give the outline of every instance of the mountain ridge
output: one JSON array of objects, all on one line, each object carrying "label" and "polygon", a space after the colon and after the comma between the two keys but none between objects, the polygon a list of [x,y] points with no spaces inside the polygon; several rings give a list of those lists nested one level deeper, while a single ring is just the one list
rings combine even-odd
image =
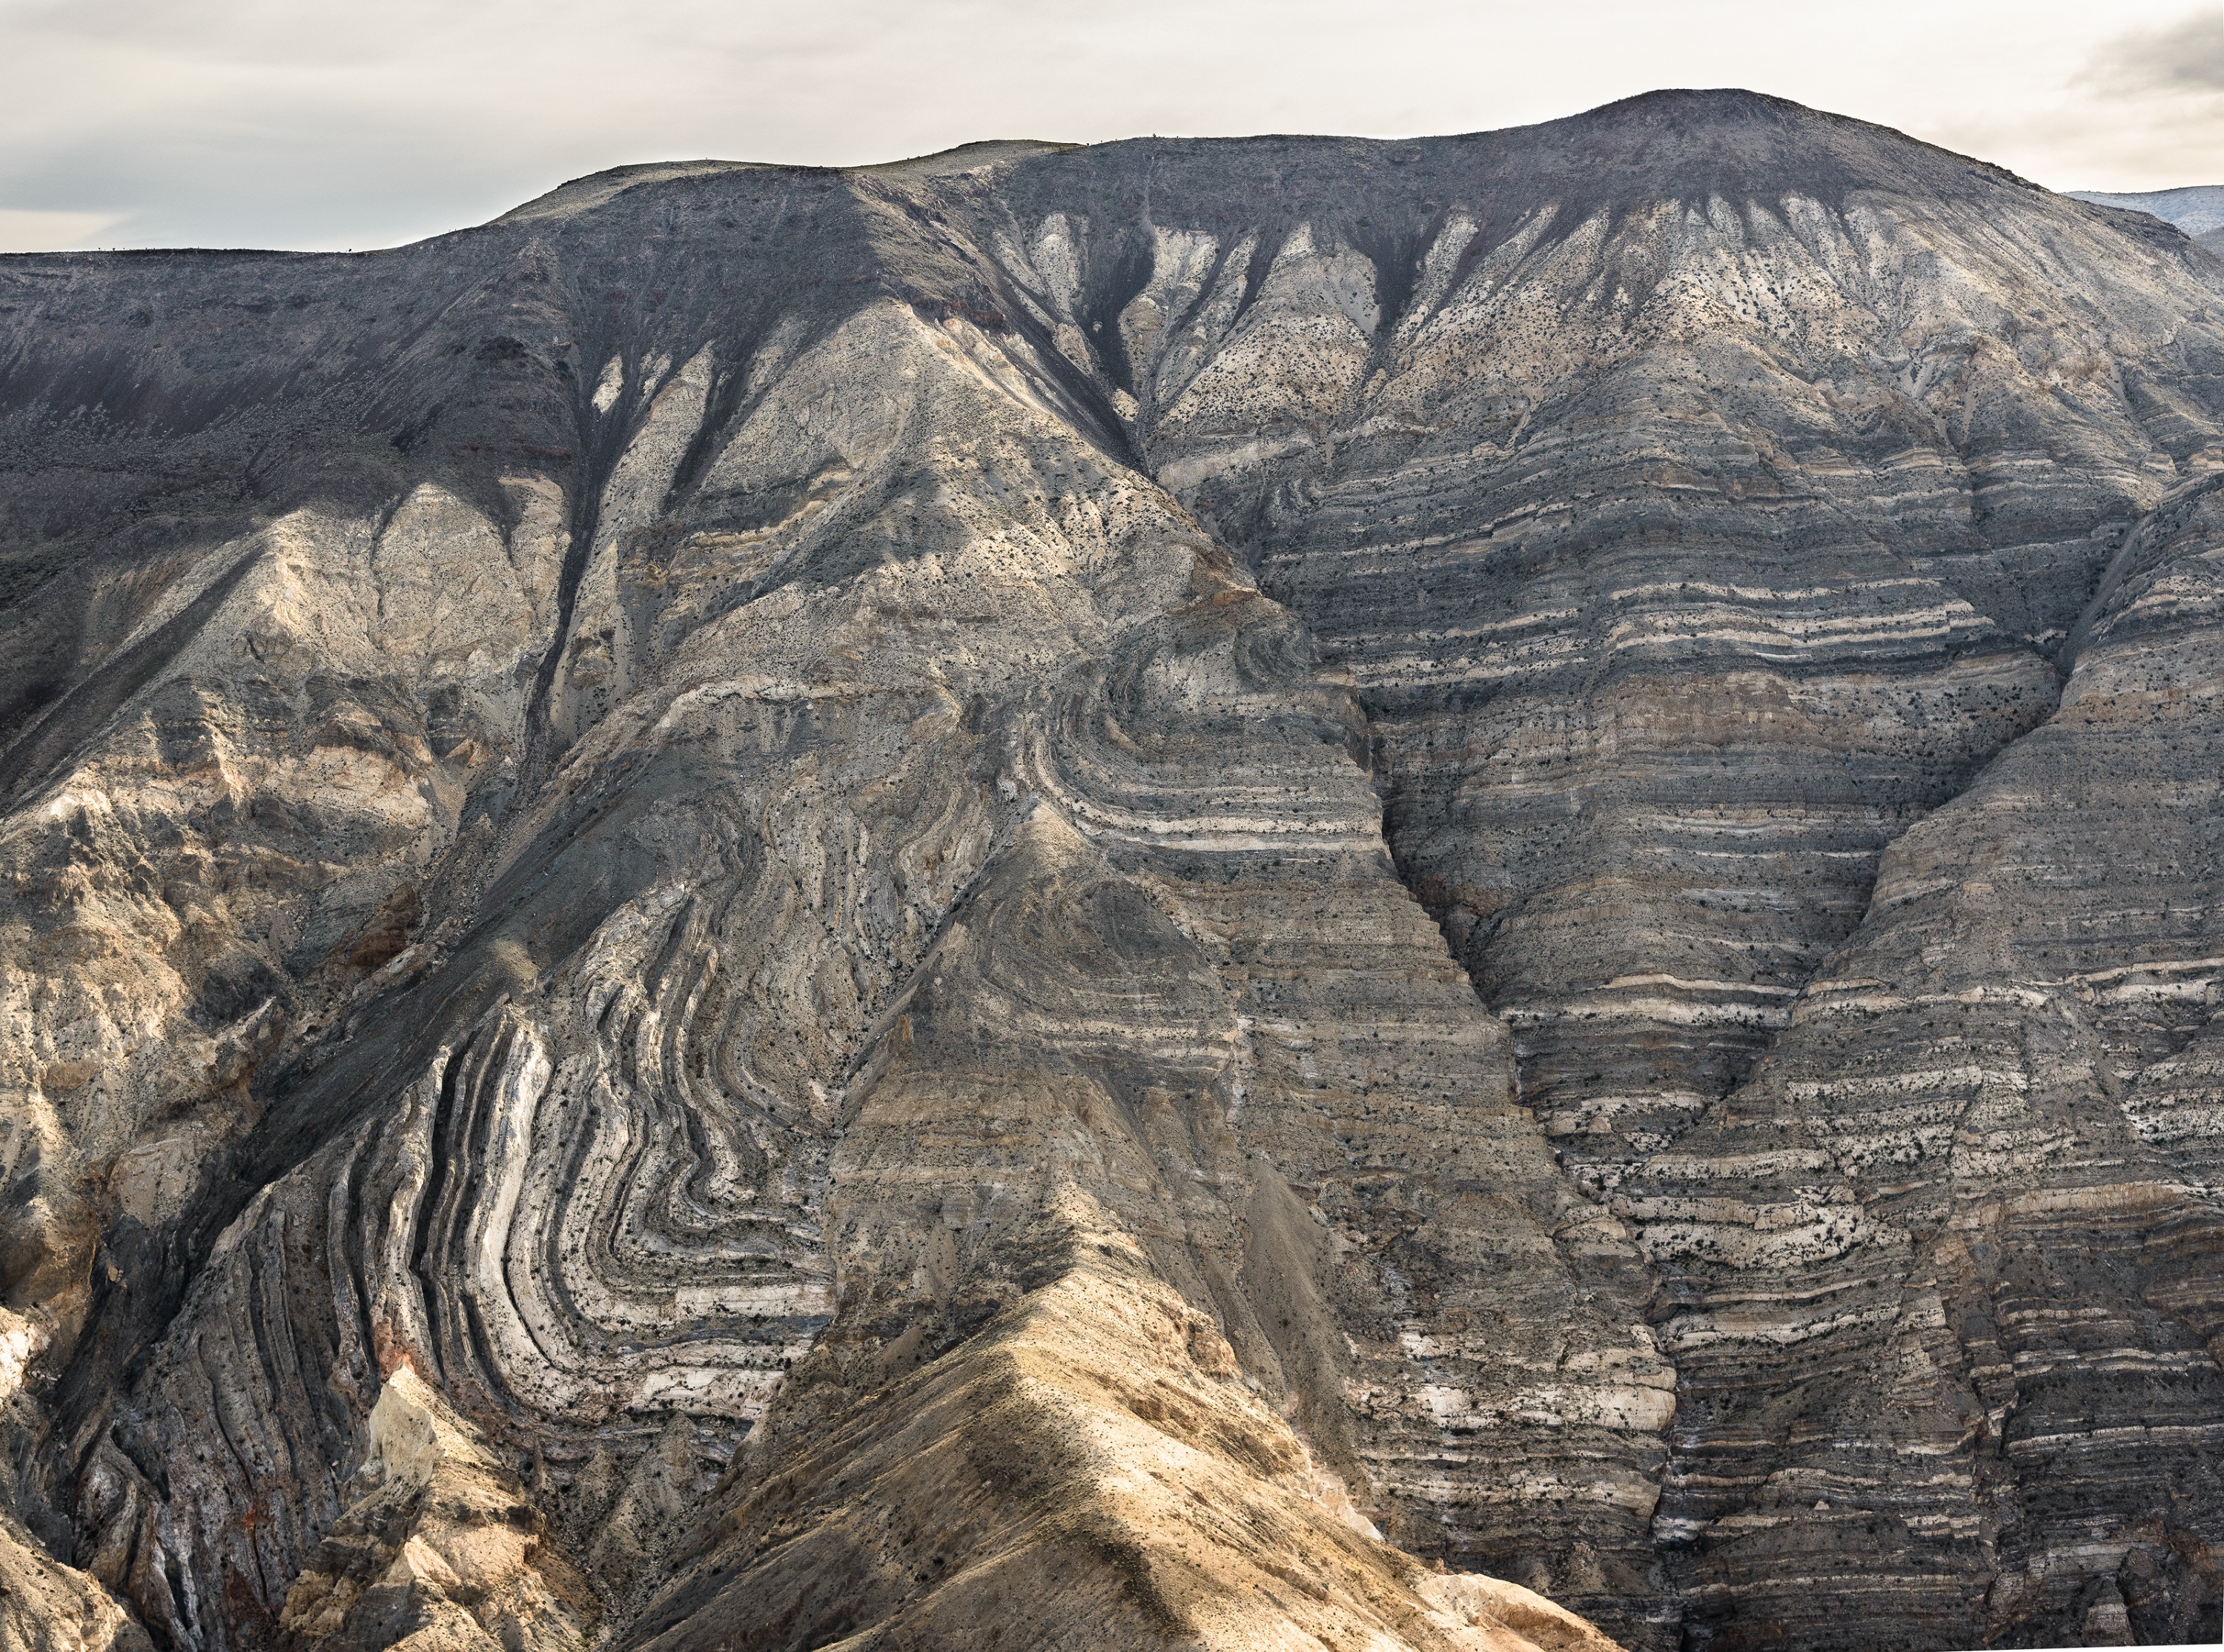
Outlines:
[{"label": "mountain ridge", "polygon": [[2072,199],[2145,212],[2170,223],[2197,240],[2224,225],[2224,186],[2186,186],[2165,190],[2132,193],[2079,191],[2068,192]]}]

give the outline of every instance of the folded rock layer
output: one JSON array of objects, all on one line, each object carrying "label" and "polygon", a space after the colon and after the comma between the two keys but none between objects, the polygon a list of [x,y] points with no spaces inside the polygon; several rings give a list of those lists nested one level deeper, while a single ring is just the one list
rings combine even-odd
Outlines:
[{"label": "folded rock layer", "polygon": [[850,172],[700,161],[583,179],[479,229],[362,256],[179,253],[0,259],[0,1152],[8,1515],[0,1629],[30,1648],[1273,1647],[1873,1649],[2198,1637],[2224,1581],[2224,1062],[2215,1044],[2224,263],[2173,230],[1837,117],[1725,91],[1656,94],[1547,126],[1455,139],[999,143]]}]

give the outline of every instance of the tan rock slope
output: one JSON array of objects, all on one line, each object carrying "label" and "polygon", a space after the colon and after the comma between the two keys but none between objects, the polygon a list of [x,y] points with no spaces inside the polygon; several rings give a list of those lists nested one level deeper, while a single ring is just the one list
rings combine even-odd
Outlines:
[{"label": "tan rock slope", "polygon": [[364,256],[192,253],[0,259],[0,1368],[8,1387],[0,1631],[29,1648],[1498,1648],[1889,1649],[2201,1638],[2224,1586],[2224,1056],[2218,1055],[2224,263],[2173,230],[1835,117],[1730,92],[1657,94],[1549,126],[1449,140],[995,144],[856,172],[694,162],[584,179],[480,229]]}]

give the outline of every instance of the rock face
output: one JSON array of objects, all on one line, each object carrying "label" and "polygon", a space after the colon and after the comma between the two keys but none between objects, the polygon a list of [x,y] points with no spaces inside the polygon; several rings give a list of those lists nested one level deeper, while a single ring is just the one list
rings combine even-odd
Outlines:
[{"label": "rock face", "polygon": [[2152,218],[2071,201],[1883,130],[1744,93],[1661,93],[1549,126],[1455,140],[999,144],[850,173],[696,162],[585,179],[481,229],[365,256],[165,254],[0,260],[0,1368],[9,1391],[0,1631],[36,1648],[951,1647],[1900,1648],[2202,1637],[2224,1583],[2224,930],[2215,865],[2224,821],[2224,262]]},{"label": "rock face", "polygon": [[411,1368],[404,1365],[389,1378],[369,1419],[368,1453],[357,1474],[364,1492],[335,1523],[287,1595],[279,1624],[295,1644],[341,1648],[424,1647],[583,1649],[595,1620],[596,1592],[545,1542],[540,1518],[516,1477]]}]

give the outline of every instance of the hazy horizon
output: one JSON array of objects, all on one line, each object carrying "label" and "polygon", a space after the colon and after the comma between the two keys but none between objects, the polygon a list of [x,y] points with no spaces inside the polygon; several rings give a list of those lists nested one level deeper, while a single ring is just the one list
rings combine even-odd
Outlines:
[{"label": "hazy horizon", "polygon": [[0,0],[0,251],[192,245],[333,250],[396,244],[485,221],[569,180],[629,164],[700,158],[845,167],[898,160],[1002,137],[1086,143],[1158,135],[1219,138],[1273,132],[1396,138],[1526,126],[1666,87],[1744,87],[1878,123],[2003,166],[2050,188],[2126,193],[2224,182],[2224,3],[2122,0],[2102,9],[2063,0],[1882,0],[1864,8],[1786,9],[1756,0],[1570,0],[1557,8],[1391,0],[1361,16],[1323,0],[1027,3],[1015,0],[853,0],[813,11],[660,0],[619,12],[574,0],[491,0],[465,10],[413,0],[380,5],[218,0],[187,11],[145,0]]}]

